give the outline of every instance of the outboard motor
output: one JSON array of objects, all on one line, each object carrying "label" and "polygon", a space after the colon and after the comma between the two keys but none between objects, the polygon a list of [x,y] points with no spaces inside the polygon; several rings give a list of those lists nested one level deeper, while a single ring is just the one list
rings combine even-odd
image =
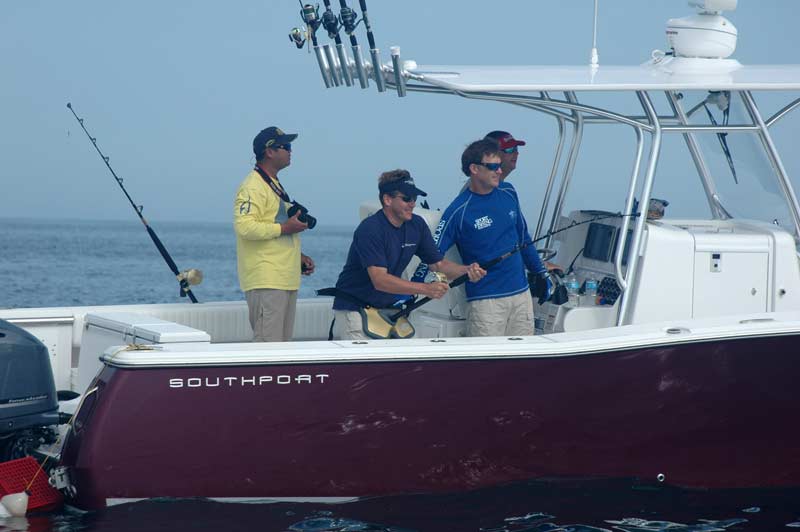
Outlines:
[{"label": "outboard motor", "polygon": [[58,400],[54,379],[47,349],[43,343],[26,331],[0,318],[0,462],[32,455],[41,444],[53,444],[58,437],[54,429],[59,423]]}]

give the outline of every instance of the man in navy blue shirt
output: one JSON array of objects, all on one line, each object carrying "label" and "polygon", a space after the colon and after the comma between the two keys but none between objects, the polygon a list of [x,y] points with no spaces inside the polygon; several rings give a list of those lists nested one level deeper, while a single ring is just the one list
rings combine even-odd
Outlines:
[{"label": "man in navy blue shirt", "polygon": [[379,197],[382,206],[381,210],[363,220],[355,230],[346,263],[336,283],[337,294],[333,306],[335,313],[334,337],[341,339],[367,339],[359,309],[366,305],[381,309],[389,308],[408,296],[417,294],[435,299],[442,298],[449,288],[447,282],[417,283],[402,279],[401,274],[415,255],[433,271],[440,271],[452,279],[467,274],[471,282],[479,281],[486,273],[477,263],[459,265],[445,259],[437,248],[426,222],[413,212],[417,197],[428,195],[416,187],[408,171],[400,169],[383,173],[379,179]]},{"label": "man in navy blue shirt", "polygon": [[[484,263],[531,241],[521,210],[516,192],[512,186],[501,186],[502,164],[497,142],[492,139],[482,139],[469,145],[462,155],[462,171],[469,179],[467,188],[461,192],[445,211],[436,230],[435,240],[443,254],[455,243],[464,262]],[[489,269],[485,278],[479,282],[466,286],[466,293],[469,304],[468,331],[469,336],[507,336],[530,335],[534,333],[532,301],[525,269],[542,275],[547,272],[534,246],[530,245]]]}]

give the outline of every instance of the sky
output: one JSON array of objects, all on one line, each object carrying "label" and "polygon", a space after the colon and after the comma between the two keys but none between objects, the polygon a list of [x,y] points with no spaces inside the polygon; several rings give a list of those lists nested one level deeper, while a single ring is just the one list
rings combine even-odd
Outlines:
[{"label": "sky", "polygon": [[[494,129],[504,129],[527,141],[512,179],[525,201],[527,218],[535,218],[556,141],[555,121],[510,105],[415,93],[401,99],[391,92],[379,94],[375,87],[324,89],[313,54],[295,49],[287,37],[290,28],[301,25],[297,0],[193,0],[113,2],[106,0],[1,0],[0,15],[0,218],[135,219],[135,214],[65,104],[70,101],[149,221],[231,222],[235,189],[253,165],[252,139],[259,130],[272,124],[300,135],[294,145],[293,164],[280,175],[291,196],[305,204],[323,225],[354,225],[358,219],[358,203],[376,198],[378,174],[392,168],[408,168],[434,207],[445,208],[463,184],[458,161],[465,145]],[[400,45],[403,58],[426,64],[587,64],[591,52],[593,0],[493,0],[368,0],[370,18],[384,62],[389,60],[389,46]],[[638,64],[648,59],[652,49],[665,49],[665,21],[693,13],[685,0],[600,0],[598,43],[601,65]],[[726,15],[739,29],[739,45],[734,57],[744,64],[796,62],[798,0],[740,0],[738,9]],[[620,209],[623,190],[607,191],[605,175],[628,177],[632,161],[632,138],[591,131],[583,143],[596,161],[580,159],[575,173],[585,175],[572,206]],[[688,213],[701,196],[695,178],[685,186],[673,176],[692,168],[660,163],[655,195],[668,196],[676,213]],[[797,116],[779,122],[773,133],[790,176],[800,175],[800,155],[795,148]],[[768,115],[786,101],[787,95],[759,100]],[[685,188],[697,197],[682,204],[676,198]],[[368,40],[361,26],[357,37],[365,49]],[[330,42],[321,30],[320,42]]]}]

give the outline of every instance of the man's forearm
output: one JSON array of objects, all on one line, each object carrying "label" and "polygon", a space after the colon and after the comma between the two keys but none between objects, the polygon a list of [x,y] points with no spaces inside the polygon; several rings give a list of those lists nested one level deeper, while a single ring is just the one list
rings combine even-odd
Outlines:
[{"label": "man's forearm", "polygon": [[446,259],[442,259],[440,262],[429,265],[430,271],[439,271],[445,274],[450,281],[461,276],[467,273],[468,269],[466,265],[457,264]]},{"label": "man's forearm", "polygon": [[400,295],[415,295],[423,292],[424,284],[413,282],[402,279],[387,272],[381,275],[377,275],[371,279],[374,287],[383,292]]}]

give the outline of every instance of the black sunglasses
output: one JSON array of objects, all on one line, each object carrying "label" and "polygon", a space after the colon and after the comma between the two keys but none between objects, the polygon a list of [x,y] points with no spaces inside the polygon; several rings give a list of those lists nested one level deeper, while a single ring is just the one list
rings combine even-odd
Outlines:
[{"label": "black sunglasses", "polygon": [[482,166],[486,168],[491,171],[495,172],[499,170],[501,167],[502,163],[492,163],[476,162],[478,163],[474,163],[474,164]]},{"label": "black sunglasses", "polygon": [[502,149],[502,153],[503,152],[507,154],[517,153],[518,151],[518,147],[516,146],[512,146],[514,147],[506,148]]},{"label": "black sunglasses", "polygon": [[287,152],[291,152],[292,148],[291,143],[288,143],[280,145],[270,147],[275,150],[282,149],[286,150]]},{"label": "black sunglasses", "polygon": [[396,198],[400,198],[403,202],[408,203],[416,202],[417,198],[417,196],[408,196],[400,194],[399,194],[394,197]]}]

